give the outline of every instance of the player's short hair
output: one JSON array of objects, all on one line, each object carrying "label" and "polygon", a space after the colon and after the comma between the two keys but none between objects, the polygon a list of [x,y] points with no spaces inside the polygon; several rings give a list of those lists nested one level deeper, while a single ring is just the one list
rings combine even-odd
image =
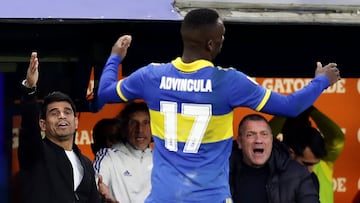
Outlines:
[{"label": "player's short hair", "polygon": [[200,9],[196,9],[192,10],[186,14],[182,23],[182,29],[192,29],[197,28],[208,25],[213,25],[217,23],[218,21],[219,15],[215,10],[206,8],[198,8]]},{"label": "player's short hair", "polygon": [[[240,122],[238,126],[238,135],[241,136],[244,126],[247,121],[263,121],[267,123],[268,125],[268,123],[267,119],[263,116],[259,114],[249,114],[245,116],[244,116]],[[269,128],[271,131],[270,125]]]}]

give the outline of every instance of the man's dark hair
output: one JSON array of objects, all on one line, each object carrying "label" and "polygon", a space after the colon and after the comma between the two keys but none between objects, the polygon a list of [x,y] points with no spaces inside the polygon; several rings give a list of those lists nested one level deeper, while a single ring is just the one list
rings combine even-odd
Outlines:
[{"label": "man's dark hair", "polygon": [[309,126],[305,127],[303,127],[288,129],[283,132],[283,141],[289,148],[293,149],[294,153],[298,156],[302,156],[304,155],[304,151],[306,147],[309,147],[312,152],[314,156],[320,159],[324,157],[327,154],[325,146],[324,139],[321,134],[316,128]]},{"label": "man's dark hair", "polygon": [[211,25],[216,24],[219,17],[219,14],[214,10],[206,8],[198,8],[200,9],[196,9],[192,10],[186,14],[182,23],[182,29],[191,29],[200,27],[206,25]]},{"label": "man's dark hair", "polygon": [[108,139],[111,143],[115,143],[119,141],[120,141],[122,130],[120,124],[119,119],[115,118],[103,118],[96,123],[93,128],[93,134],[92,132],[93,138],[93,143],[91,144],[91,148],[94,155],[102,148],[107,148],[107,141]]},{"label": "man's dark hair", "polygon": [[248,121],[263,121],[267,123],[268,123],[267,119],[261,115],[259,114],[249,114],[244,117],[243,117],[238,126],[238,135],[240,136],[242,131],[244,127],[244,124]]},{"label": "man's dark hair", "polygon": [[41,119],[45,119],[48,105],[54,102],[59,102],[64,101],[69,103],[74,113],[74,116],[76,116],[76,108],[75,104],[71,98],[66,94],[59,91],[55,91],[50,93],[46,96],[45,96],[41,109],[40,113],[40,117]]}]

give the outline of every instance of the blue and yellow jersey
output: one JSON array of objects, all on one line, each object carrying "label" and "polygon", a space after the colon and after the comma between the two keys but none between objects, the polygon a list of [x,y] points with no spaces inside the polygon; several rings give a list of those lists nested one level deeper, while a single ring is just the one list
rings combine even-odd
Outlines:
[{"label": "blue and yellow jersey", "polygon": [[[271,113],[271,109],[277,107],[275,111],[289,113],[287,106],[295,106],[291,101],[296,101],[298,95],[286,100],[283,96],[276,94],[252,81],[249,77],[241,72],[231,68],[226,69],[214,66],[210,61],[199,60],[189,64],[184,63],[178,58],[169,63],[159,64],[150,64],[139,69],[124,79],[117,81],[117,68],[120,62],[120,57],[116,55],[111,55],[108,60],[100,80],[99,93],[99,103],[125,102],[136,99],[143,99],[150,109],[151,125],[154,141],[152,181],[152,190],[146,202],[199,202],[231,202],[229,183],[229,158],[232,146],[233,132],[233,108],[238,107],[247,107],[259,111],[264,108],[268,108],[267,112]],[[316,87],[309,87],[307,92],[302,92],[300,96],[307,98],[315,92]],[[324,85],[315,84],[320,93],[329,82],[325,79],[320,79]],[[281,101],[285,101],[286,105],[278,107],[277,104],[282,105]],[[269,104],[268,100],[274,100]]]},{"label": "blue and yellow jersey", "polygon": [[151,198],[156,202],[176,202],[180,199],[185,202],[223,202],[230,197],[228,182],[229,165],[228,161],[231,150],[233,135],[233,109],[237,106],[246,106],[259,110],[269,97],[266,89],[256,84],[245,75],[233,69],[225,69],[215,66],[209,61],[201,60],[188,64],[182,63],[182,59],[178,58],[170,63],[164,64],[151,64],[137,71],[129,77],[119,82],[117,88],[118,95],[125,101],[139,98],[145,100],[150,110],[151,126],[155,144],[153,154],[154,165],[153,169]]}]

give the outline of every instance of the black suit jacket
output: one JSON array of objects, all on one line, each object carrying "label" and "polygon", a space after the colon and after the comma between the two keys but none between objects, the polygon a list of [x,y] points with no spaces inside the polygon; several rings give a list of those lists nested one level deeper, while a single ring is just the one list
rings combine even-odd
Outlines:
[{"label": "black suit jacket", "polygon": [[84,175],[78,188],[74,192],[74,185],[72,165],[63,148],[57,145],[46,138],[42,139],[39,124],[39,108],[34,94],[30,95],[24,94],[21,100],[22,118],[19,141],[18,156],[20,167],[19,177],[20,177],[21,198],[22,202],[31,203],[99,203],[100,199],[96,185],[94,172],[91,161],[81,153],[77,146],[74,144],[73,150],[80,160],[84,170]]}]

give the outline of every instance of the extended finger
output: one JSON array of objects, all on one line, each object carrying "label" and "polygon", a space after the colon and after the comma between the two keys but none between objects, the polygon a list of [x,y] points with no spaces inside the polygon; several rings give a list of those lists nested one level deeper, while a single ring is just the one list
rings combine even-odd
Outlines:
[{"label": "extended finger", "polygon": [[37,70],[39,62],[38,64],[38,58],[35,58],[32,63],[31,66],[32,73],[33,72],[35,72]]},{"label": "extended finger", "polygon": [[317,68],[322,68],[322,63],[320,62],[315,63],[317,64]]}]

